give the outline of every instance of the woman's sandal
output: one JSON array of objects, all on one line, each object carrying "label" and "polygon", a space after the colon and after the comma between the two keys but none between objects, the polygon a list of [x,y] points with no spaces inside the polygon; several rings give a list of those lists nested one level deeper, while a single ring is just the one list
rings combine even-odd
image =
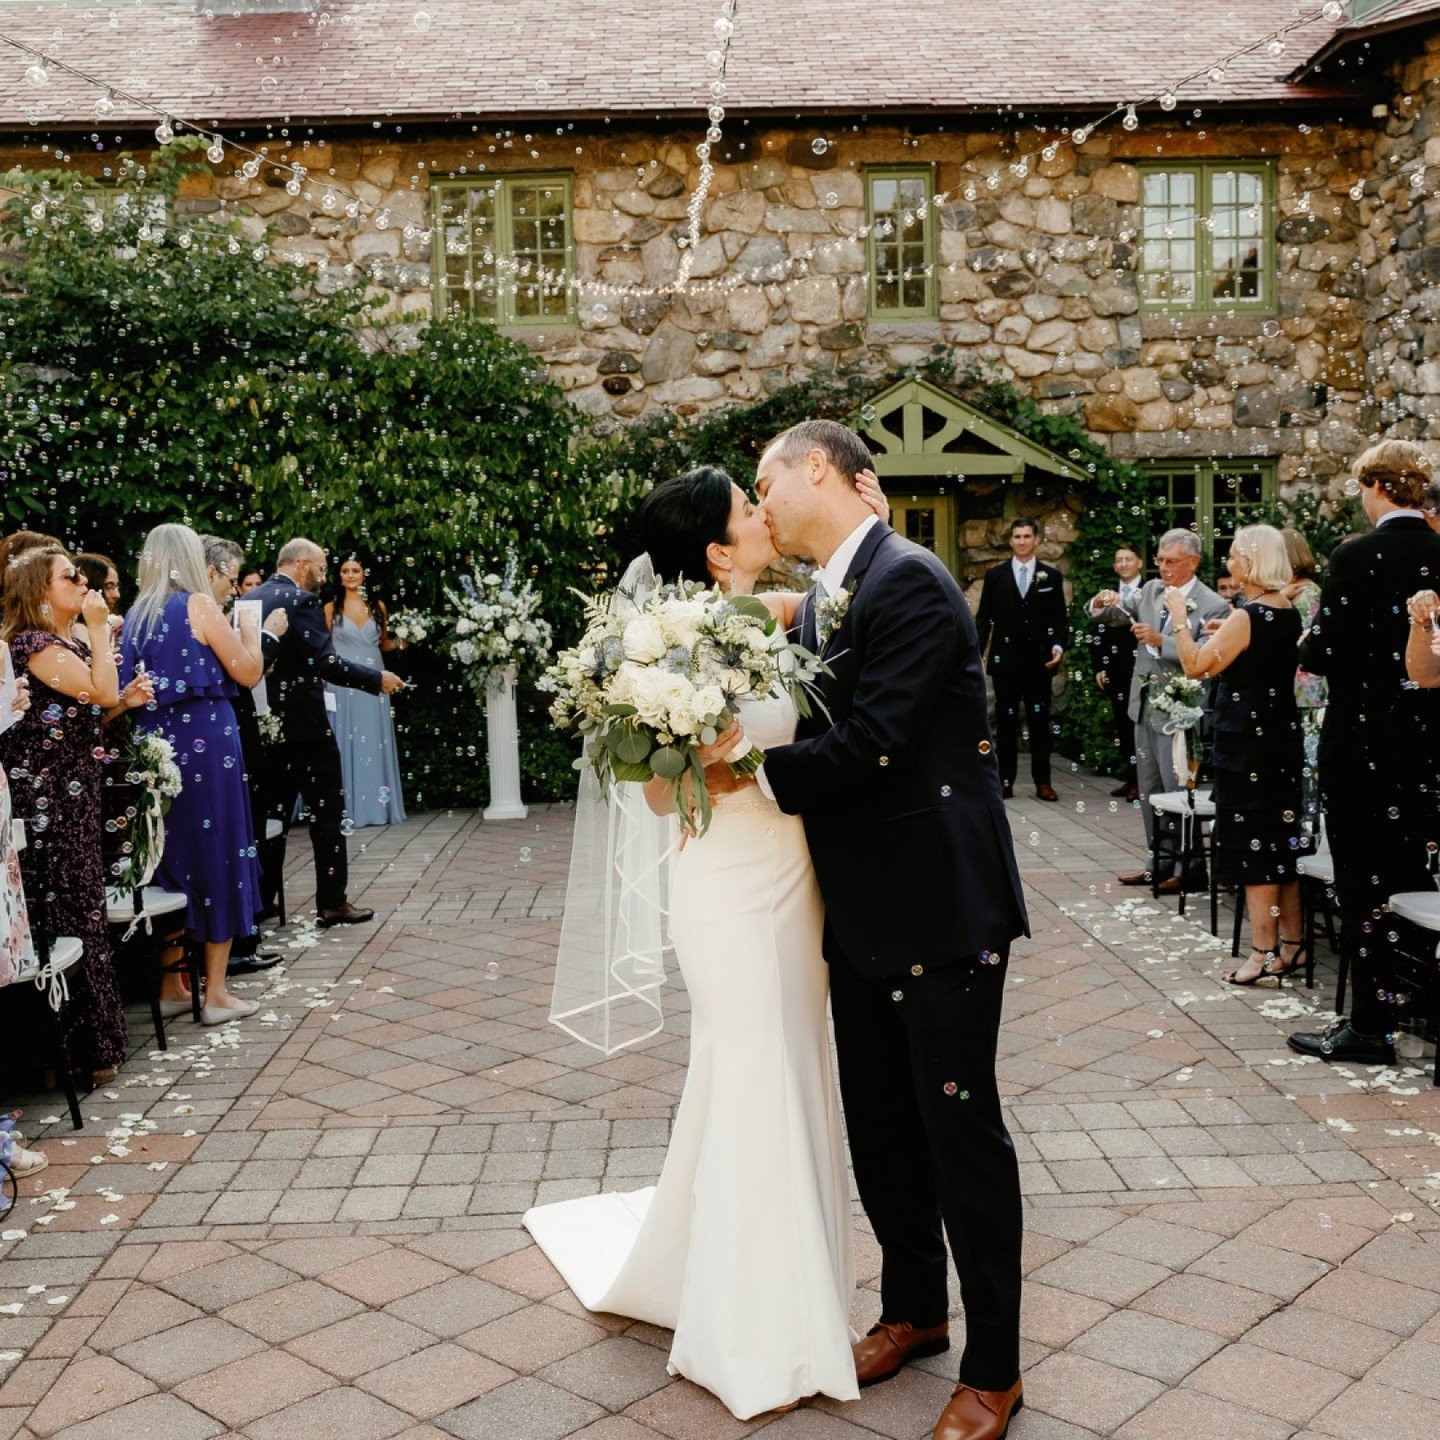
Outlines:
[{"label": "woman's sandal", "polygon": [[1236,986],[1253,986],[1263,979],[1269,978],[1277,973],[1269,968],[1275,956],[1273,951],[1265,951],[1253,946],[1250,952],[1251,956],[1260,955],[1264,958],[1260,971],[1251,977],[1238,978],[1238,970],[1222,972],[1222,982]]},{"label": "woman's sandal", "polygon": [[1284,947],[1294,947],[1296,954],[1292,960],[1269,969],[1268,973],[1274,976],[1283,983],[1283,977],[1304,969],[1308,961],[1308,952],[1305,941],[1280,939],[1279,944],[1283,953]]}]

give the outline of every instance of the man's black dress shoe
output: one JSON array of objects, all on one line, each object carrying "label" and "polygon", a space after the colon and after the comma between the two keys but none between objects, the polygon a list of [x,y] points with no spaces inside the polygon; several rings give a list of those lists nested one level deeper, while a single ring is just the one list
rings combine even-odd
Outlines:
[{"label": "man's black dress shoe", "polygon": [[1396,1061],[1393,1047],[1383,1036],[1363,1034],[1355,1029],[1349,1020],[1341,1019],[1332,1023],[1324,1032],[1291,1034],[1288,1038],[1289,1048],[1301,1054],[1315,1056],[1325,1061],[1340,1062],[1392,1064]]},{"label": "man's black dress shoe", "polygon": [[280,963],[283,957],[279,952],[259,952],[253,955],[241,957],[233,960],[227,965],[227,976],[235,976],[261,972],[269,969]]},{"label": "man's black dress shoe", "polygon": [[360,909],[346,901],[342,906],[331,910],[320,910],[319,923],[323,929],[342,924],[361,924],[371,922],[374,917],[374,909]]}]

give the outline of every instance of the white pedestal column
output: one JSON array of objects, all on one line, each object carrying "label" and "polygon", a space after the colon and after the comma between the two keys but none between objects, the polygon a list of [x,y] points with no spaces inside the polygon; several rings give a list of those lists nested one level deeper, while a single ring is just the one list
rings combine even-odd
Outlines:
[{"label": "white pedestal column", "polygon": [[520,771],[518,747],[518,720],[515,689],[515,667],[508,667],[487,686],[486,697],[487,725],[487,743],[490,778],[490,803],[482,813],[486,821],[525,819],[528,812],[521,798]]}]

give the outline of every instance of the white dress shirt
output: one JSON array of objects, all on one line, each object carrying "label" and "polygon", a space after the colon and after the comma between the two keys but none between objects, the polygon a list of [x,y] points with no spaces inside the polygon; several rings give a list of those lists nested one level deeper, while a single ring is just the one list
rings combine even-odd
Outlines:
[{"label": "white dress shirt", "polygon": [[1403,518],[1427,519],[1425,512],[1416,508],[1405,507],[1389,511],[1376,522],[1376,529],[1391,521]]},{"label": "white dress shirt", "polygon": [[[1162,635],[1168,632],[1170,624],[1170,617],[1168,608],[1164,607],[1162,590],[1159,630]],[[1190,581],[1179,588],[1181,594],[1188,600],[1197,582],[1197,577],[1193,577]],[[1148,652],[1155,658],[1161,658],[1161,651],[1159,647],[1152,645],[1147,645]]]},{"label": "white dress shirt", "polygon": [[865,536],[878,521],[878,517],[872,514],[866,517],[837,548],[830,558],[817,572],[817,580],[824,585],[824,593],[828,596],[837,595],[843,587],[846,575]]}]

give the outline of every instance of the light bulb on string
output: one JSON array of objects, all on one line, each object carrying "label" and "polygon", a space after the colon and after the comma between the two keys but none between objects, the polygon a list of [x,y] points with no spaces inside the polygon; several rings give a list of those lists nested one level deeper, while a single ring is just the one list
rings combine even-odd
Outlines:
[{"label": "light bulb on string", "polygon": [[1220,83],[1226,78],[1227,70],[1227,66],[1226,62],[1222,60],[1217,62],[1210,67],[1207,73],[1210,80],[1215,83]]},{"label": "light bulb on string", "polygon": [[1168,112],[1172,111],[1176,108],[1177,102],[1177,98],[1173,92],[1167,89],[1163,92],[1159,98],[1159,103],[1162,109]]},{"label": "light bulb on string", "polygon": [[104,120],[112,116],[116,108],[113,89],[107,89],[106,93],[97,100],[92,108],[97,119]]},{"label": "light bulb on string", "polygon": [[1139,121],[1135,105],[1130,103],[1126,108],[1122,121],[1122,128],[1127,131],[1132,132],[1138,128]]},{"label": "light bulb on string", "polygon": [[24,73],[25,82],[33,88],[42,89],[48,86],[50,82],[50,75],[47,63],[43,55],[38,61],[28,67]]},{"label": "light bulb on string", "polygon": [[1344,17],[1344,5],[1338,0],[1327,0],[1321,10],[1322,18],[1333,23]]},{"label": "light bulb on string", "polygon": [[217,134],[212,140],[206,152],[207,159],[211,164],[218,165],[224,162],[225,156],[225,149],[223,141]]},{"label": "light bulb on string", "polygon": [[1267,52],[1273,58],[1279,58],[1283,56],[1287,47],[1286,32],[1281,31],[1271,38],[1267,45]]}]

